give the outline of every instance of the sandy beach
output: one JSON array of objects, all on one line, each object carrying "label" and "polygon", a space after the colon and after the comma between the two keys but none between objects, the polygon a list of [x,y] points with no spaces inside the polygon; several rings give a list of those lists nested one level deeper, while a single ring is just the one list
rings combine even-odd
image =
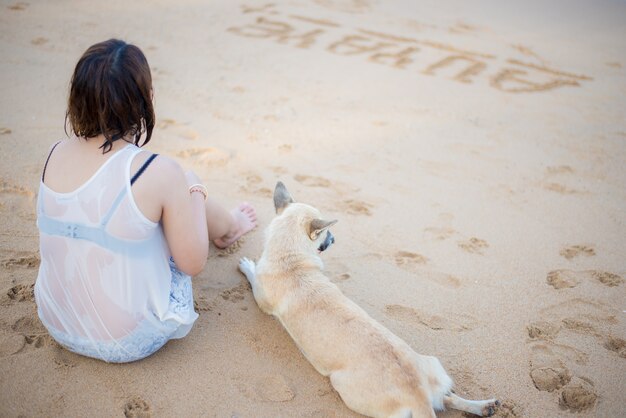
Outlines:
[{"label": "sandy beach", "polygon": [[[318,206],[328,218],[340,220],[332,229],[337,241],[323,256],[327,274],[343,292],[420,353],[437,356],[452,377],[458,394],[471,399],[499,398],[503,403],[497,417],[626,417],[626,3],[614,0],[541,2],[365,0],[224,1],[1,1],[0,13],[0,417],[355,417],[325,379],[308,363],[278,321],[260,312],[237,264],[240,257],[258,258],[263,248],[263,230],[273,217],[272,191],[278,179],[285,183],[296,200]],[[35,204],[42,167],[51,144],[66,137],[63,127],[69,81],[76,62],[87,46],[114,37],[138,45],[148,58],[153,76],[157,125],[147,150],[171,156],[201,177],[212,195],[229,207],[246,200],[257,208],[260,226],[226,252],[212,247],[206,268],[193,282],[196,309],[200,316],[187,338],[172,341],[148,359],[129,364],[109,364],[70,353],[52,340],[37,318],[33,289],[39,263]],[[466,417],[458,411],[445,411],[438,417]]]}]

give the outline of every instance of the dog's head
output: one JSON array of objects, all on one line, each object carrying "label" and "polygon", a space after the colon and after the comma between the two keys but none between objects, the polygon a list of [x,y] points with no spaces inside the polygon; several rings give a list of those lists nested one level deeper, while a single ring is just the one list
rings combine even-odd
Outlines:
[{"label": "dog's head", "polygon": [[305,247],[310,250],[314,250],[320,253],[328,248],[335,240],[329,229],[337,220],[328,221],[323,219],[319,210],[309,205],[295,202],[282,182],[278,182],[274,192],[274,203],[277,215],[273,223],[276,227],[271,229],[275,231],[279,229],[291,235],[288,239]]}]

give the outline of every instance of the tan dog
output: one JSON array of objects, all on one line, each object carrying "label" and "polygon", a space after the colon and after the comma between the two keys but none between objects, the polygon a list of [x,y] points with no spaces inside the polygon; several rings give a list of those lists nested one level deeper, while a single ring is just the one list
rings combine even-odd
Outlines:
[{"label": "tan dog", "polygon": [[240,260],[239,268],[244,273],[251,285],[255,299],[261,310],[278,318],[302,352],[319,373],[330,378],[331,383],[349,408],[364,415],[375,417],[435,417],[435,409],[453,408],[483,416],[492,416],[500,403],[496,400],[472,401],[461,398],[451,392],[452,382],[437,358],[418,354],[406,343],[373,319],[363,310],[344,295],[322,272],[323,265],[319,254],[335,241],[327,229],[337,221],[323,221],[320,212],[311,206],[294,202],[283,184],[279,182],[273,195],[277,215],[266,230],[265,248],[257,265],[246,257]]}]

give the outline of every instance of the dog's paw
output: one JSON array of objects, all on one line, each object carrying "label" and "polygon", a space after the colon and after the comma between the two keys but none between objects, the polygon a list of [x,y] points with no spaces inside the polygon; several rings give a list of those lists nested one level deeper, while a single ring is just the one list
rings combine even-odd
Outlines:
[{"label": "dog's paw", "polygon": [[240,259],[239,264],[239,270],[248,278],[253,277],[255,273],[255,262],[245,257],[244,257]]},{"label": "dog's paw", "polygon": [[486,417],[490,417],[494,415],[496,411],[501,404],[499,400],[492,400],[482,408],[482,416]]}]

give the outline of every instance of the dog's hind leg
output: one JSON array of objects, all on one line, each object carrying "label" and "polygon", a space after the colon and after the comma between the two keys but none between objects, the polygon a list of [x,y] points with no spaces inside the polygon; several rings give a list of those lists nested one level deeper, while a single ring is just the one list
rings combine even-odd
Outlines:
[{"label": "dog's hind leg", "polygon": [[480,416],[489,417],[493,415],[500,404],[498,400],[494,399],[477,401],[467,400],[460,397],[453,393],[450,393],[444,396],[444,403],[445,407],[459,410]]}]

